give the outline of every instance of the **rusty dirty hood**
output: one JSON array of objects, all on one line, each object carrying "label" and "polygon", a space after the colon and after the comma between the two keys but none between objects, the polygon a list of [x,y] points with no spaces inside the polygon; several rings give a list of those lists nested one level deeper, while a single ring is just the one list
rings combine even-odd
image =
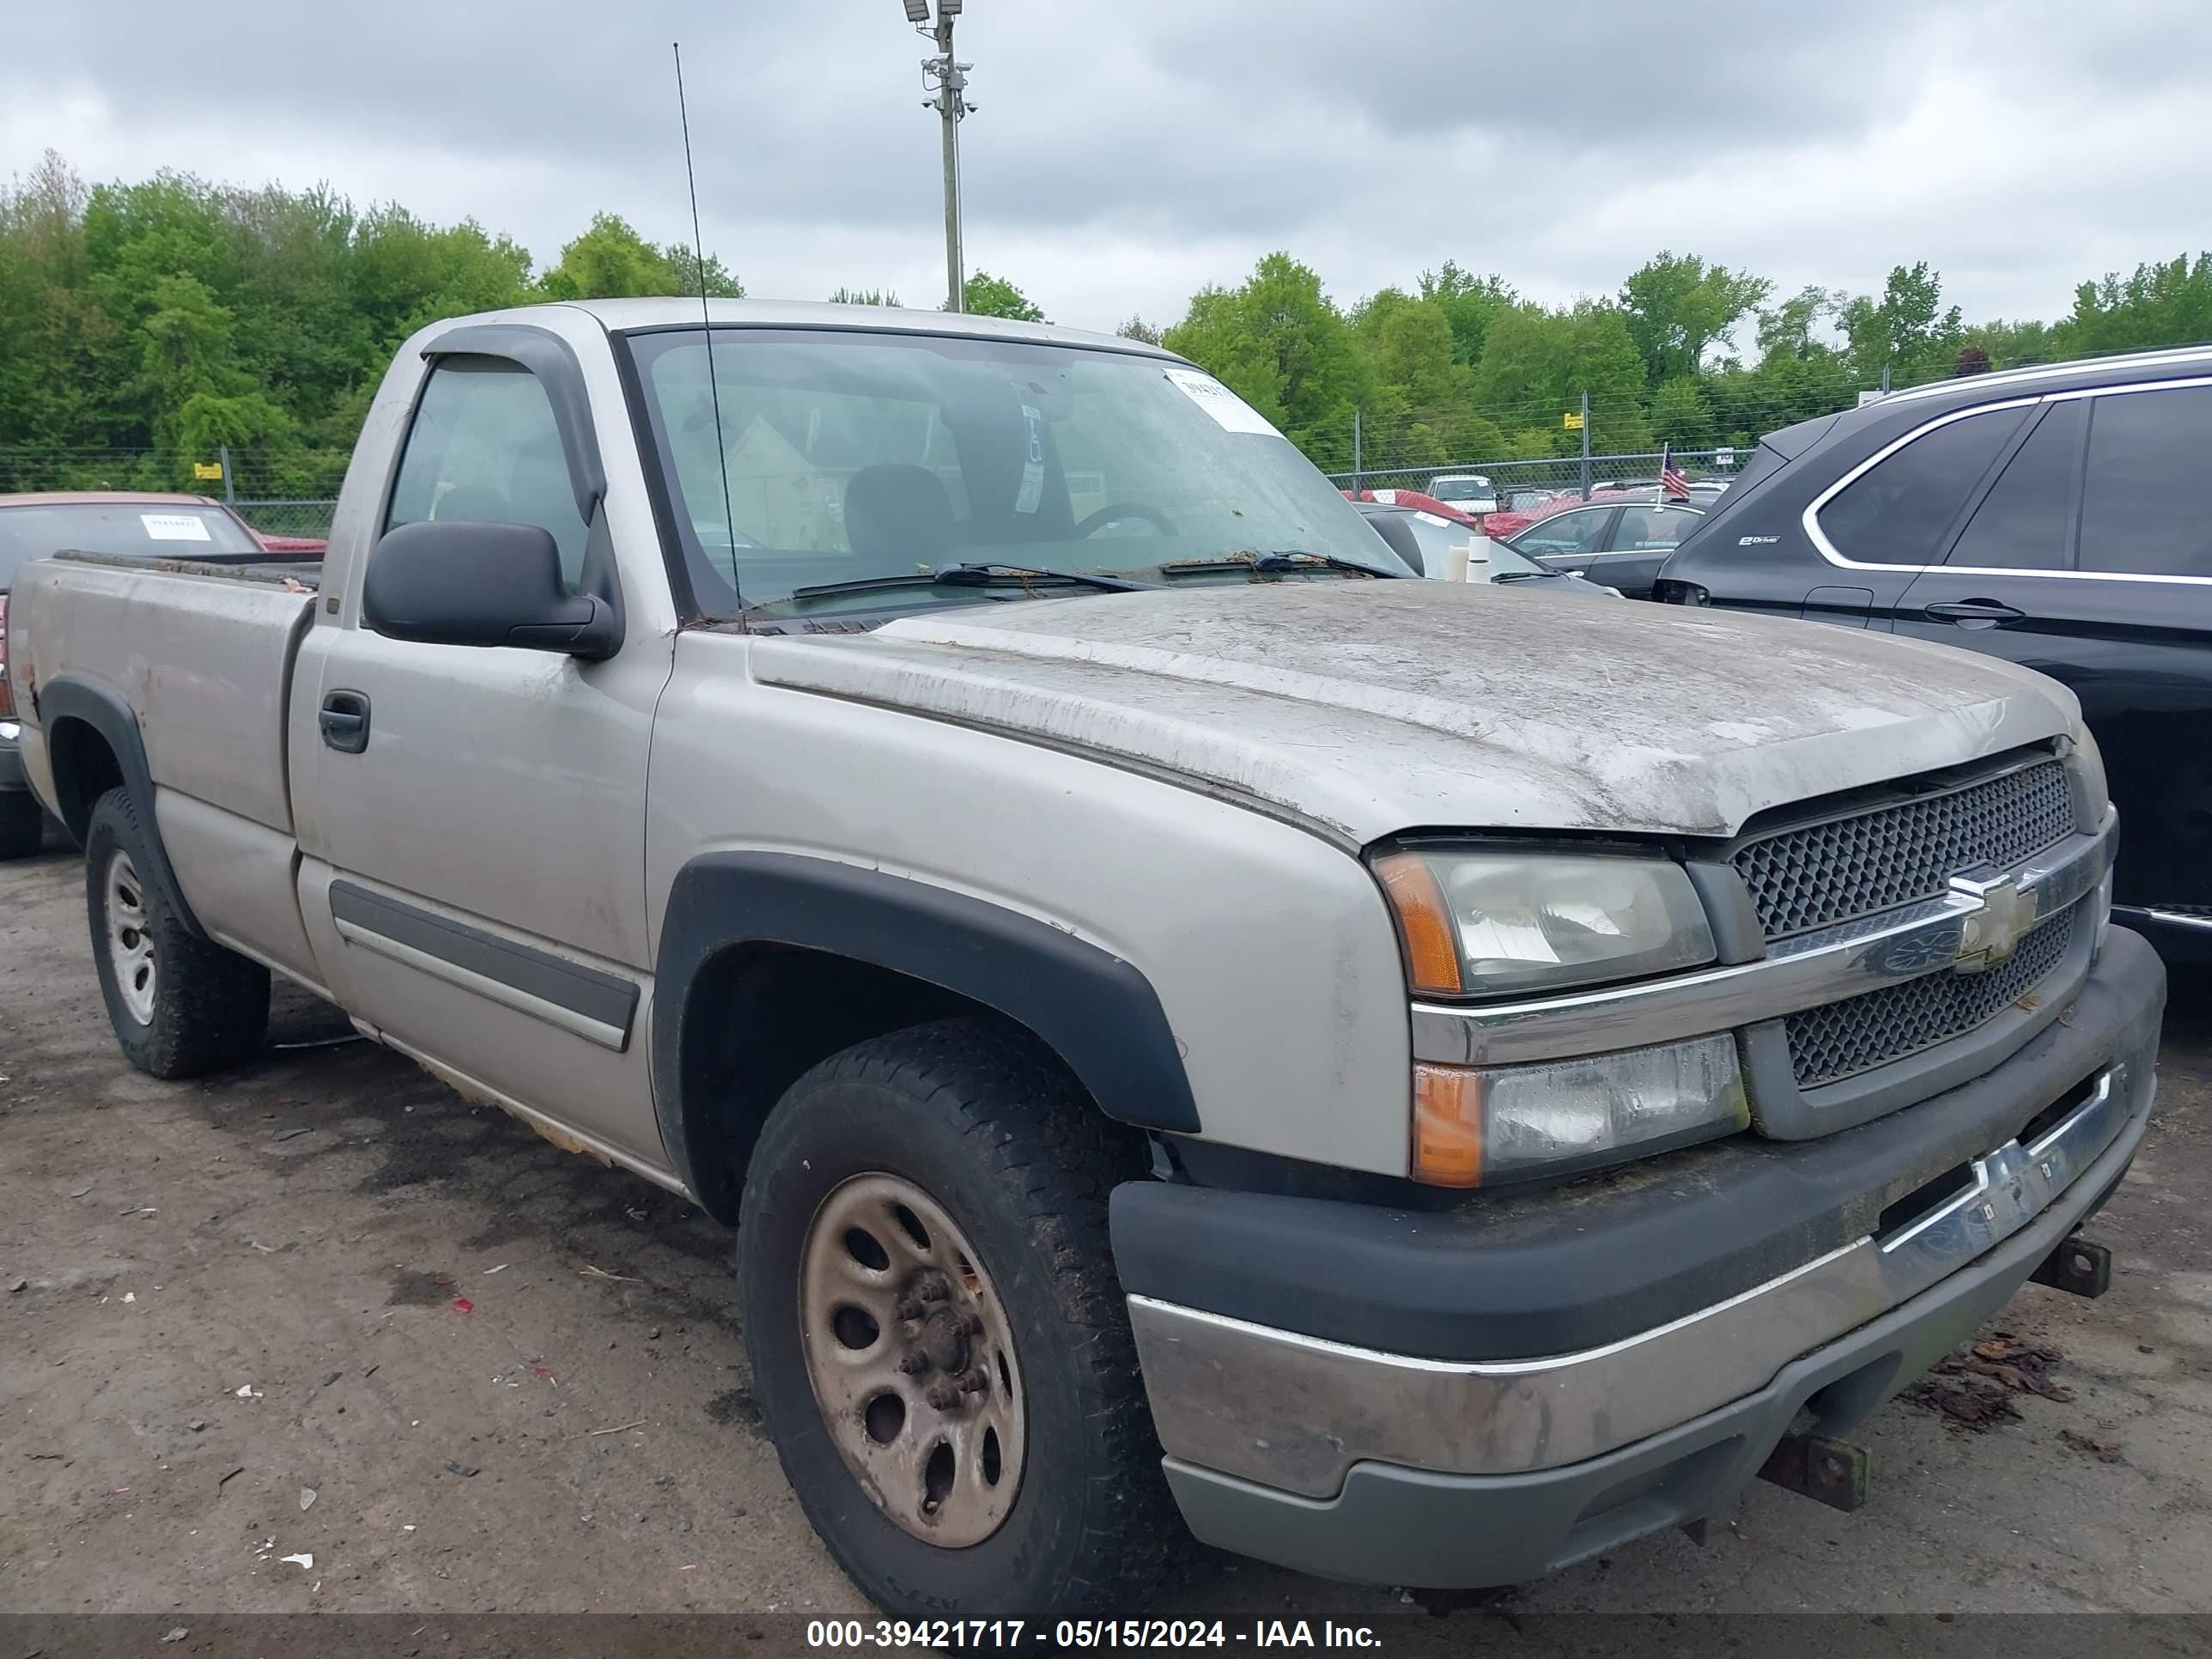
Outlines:
[{"label": "rusty dirty hood", "polygon": [[1599,605],[1502,586],[1346,580],[1255,583],[979,605],[902,618],[868,634],[757,636],[751,670],[760,683],[902,709],[1051,744],[1246,799],[1355,843],[1413,827],[1728,834],[1764,808],[1948,765],[2076,730],[2079,708],[2058,683],[1998,659],[1858,629],[1642,603]]}]

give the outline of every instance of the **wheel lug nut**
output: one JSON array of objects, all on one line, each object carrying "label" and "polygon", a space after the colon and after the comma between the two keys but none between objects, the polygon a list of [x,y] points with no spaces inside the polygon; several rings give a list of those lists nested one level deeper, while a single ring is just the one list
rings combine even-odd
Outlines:
[{"label": "wheel lug nut", "polygon": [[906,1353],[898,1360],[897,1368],[902,1374],[917,1375],[931,1369],[931,1361],[927,1354],[915,1349]]},{"label": "wheel lug nut", "polygon": [[927,1303],[938,1303],[947,1299],[950,1287],[940,1279],[932,1278],[921,1284],[916,1290],[916,1295],[921,1301]]},{"label": "wheel lug nut", "polygon": [[957,1386],[962,1394],[980,1394],[988,1390],[988,1374],[979,1369],[971,1369],[960,1377]]},{"label": "wheel lug nut", "polygon": [[921,1321],[927,1314],[921,1301],[914,1297],[908,1297],[899,1302],[896,1306],[894,1311],[896,1317],[902,1322],[910,1322]]},{"label": "wheel lug nut", "polygon": [[955,1410],[962,1404],[963,1395],[958,1389],[950,1384],[940,1383],[929,1389],[926,1396],[927,1405],[942,1413]]},{"label": "wheel lug nut", "polygon": [[970,1313],[963,1320],[963,1328],[966,1334],[972,1335],[981,1335],[985,1328],[985,1322],[979,1314]]}]

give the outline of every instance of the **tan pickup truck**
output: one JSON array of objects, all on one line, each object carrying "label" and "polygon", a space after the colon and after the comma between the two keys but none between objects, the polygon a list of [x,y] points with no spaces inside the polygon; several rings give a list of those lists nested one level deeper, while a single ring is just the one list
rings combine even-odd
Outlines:
[{"label": "tan pickup truck", "polygon": [[1206,374],[1141,343],[929,313],[637,301],[528,309],[434,325],[403,348],[368,415],[320,574],[62,556],[16,575],[7,657],[29,781],[84,844],[94,957],[118,1041],[137,1066],[170,1078],[252,1060],[274,971],[337,1002],[362,1030],[555,1138],[686,1196],[737,1228],[736,1297],[766,1422],[806,1513],[863,1589],[902,1613],[972,1617],[1130,1611],[1182,1534],[1342,1578],[1438,1587],[1507,1583],[1717,1510],[1759,1473],[1850,1508],[1864,1470],[1843,1434],[2032,1278],[2094,1291],[2107,1259],[2075,1231],[2121,1178],[2146,1126],[2165,980],[2154,954],[2107,918],[2115,816],[2071,695],[2005,662],[1797,622],[1574,599],[1549,585],[1421,582],[1267,422]]}]

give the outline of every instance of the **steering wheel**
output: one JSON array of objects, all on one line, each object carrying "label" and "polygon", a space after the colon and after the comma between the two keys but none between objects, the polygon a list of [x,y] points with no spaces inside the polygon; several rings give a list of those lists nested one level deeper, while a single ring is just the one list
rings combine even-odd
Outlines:
[{"label": "steering wheel", "polygon": [[1075,538],[1087,538],[1108,524],[1132,518],[1141,519],[1155,526],[1162,535],[1171,536],[1176,533],[1173,523],[1164,514],[1152,507],[1137,502],[1109,504],[1088,514],[1073,527]]}]

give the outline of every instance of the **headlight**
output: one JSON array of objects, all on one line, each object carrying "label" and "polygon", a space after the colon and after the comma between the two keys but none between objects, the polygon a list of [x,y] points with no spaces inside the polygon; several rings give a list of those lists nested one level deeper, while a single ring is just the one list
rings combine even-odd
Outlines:
[{"label": "headlight", "polygon": [[1687,877],[1679,866],[1660,858],[1433,850],[1394,852],[1376,860],[1375,868],[1397,918],[1412,987],[1417,992],[1450,996],[1540,991],[1631,978],[1711,963],[1717,955],[1708,921]]},{"label": "headlight", "polygon": [[1468,1068],[1417,1062],[1411,1176],[1427,1184],[1464,1187],[1570,1172],[1650,1154],[1748,1127],[1749,1111],[1733,1036],[1722,1034],[1679,1042],[1554,1062],[1487,1068]]}]

